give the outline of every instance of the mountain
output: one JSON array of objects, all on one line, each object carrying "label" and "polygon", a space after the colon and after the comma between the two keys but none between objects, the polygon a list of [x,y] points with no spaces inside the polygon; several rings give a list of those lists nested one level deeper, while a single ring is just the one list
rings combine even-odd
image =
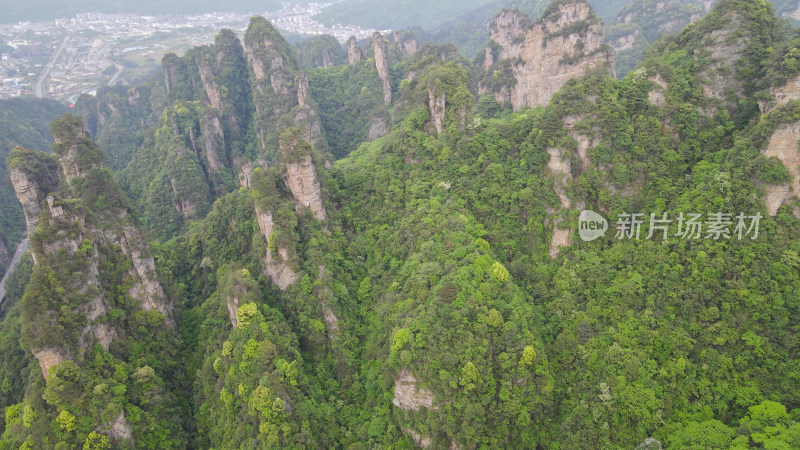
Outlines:
[{"label": "mountain", "polygon": [[[299,55],[266,19],[253,17],[242,39],[223,29],[214,44],[164,58],[162,78],[85,103],[84,119],[67,114],[53,122],[54,154],[16,148],[7,160],[31,233],[32,258],[16,272],[0,329],[2,406],[6,408],[0,447],[329,448],[794,448],[800,446],[797,345],[800,279],[800,109],[800,34],[789,32],[770,3],[724,0],[677,34],[660,38],[643,53],[642,62],[621,79],[614,78],[614,54],[604,42],[602,21],[586,1],[557,0],[536,19],[516,10],[500,11],[476,61],[465,60],[454,45],[425,43],[414,32],[376,33],[366,41],[350,39],[336,64],[317,63],[325,50]],[[91,140],[127,123],[135,129],[121,147],[107,151]],[[113,173],[102,164],[106,153],[125,168]],[[588,240],[588,215],[600,232]]]},{"label": "mountain", "polygon": [[[174,343],[177,339],[173,303],[159,280],[149,248],[131,219],[127,199],[102,164],[103,154],[87,135],[79,118],[67,114],[51,124],[55,154],[17,148],[9,155],[9,169],[17,195],[23,205],[31,236],[33,270],[20,303],[21,341],[37,360],[43,377],[36,380],[21,403],[7,412],[6,434],[33,447],[121,444],[172,446],[182,441],[181,423],[168,419],[178,413],[176,396],[164,380],[177,372]],[[14,423],[16,416],[23,420],[20,427]]]}]

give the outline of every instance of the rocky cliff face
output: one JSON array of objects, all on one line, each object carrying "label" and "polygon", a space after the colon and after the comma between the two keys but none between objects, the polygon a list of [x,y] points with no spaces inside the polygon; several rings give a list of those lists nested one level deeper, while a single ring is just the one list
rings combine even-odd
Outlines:
[{"label": "rocky cliff face", "polygon": [[389,76],[388,61],[388,44],[384,39],[380,33],[376,32],[373,35],[373,46],[375,63],[379,78],[381,79],[383,92],[383,99],[385,104],[391,104],[392,98],[392,89]]},{"label": "rocky cliff face", "polygon": [[[588,169],[591,163],[587,151],[598,144],[600,139],[596,137],[589,136],[579,129],[579,123],[585,119],[582,115],[575,115],[562,117],[562,124],[568,135],[576,142],[577,146],[574,157],[570,157],[569,151],[562,148],[548,148],[547,151],[550,156],[547,166],[548,170],[554,179],[554,189],[560,200],[561,208],[565,210],[573,207],[579,209],[584,207],[583,203],[573,204],[569,194],[569,185],[573,178],[573,172],[582,172]],[[556,215],[552,222],[553,228],[549,250],[549,255],[553,258],[558,256],[561,248],[571,245],[572,239],[572,230],[562,228],[563,219]],[[599,130],[593,129],[594,134]]]},{"label": "rocky cliff face", "polygon": [[[499,45],[499,59],[515,59],[521,56],[525,41],[525,37],[531,26],[530,19],[524,14],[515,10],[503,10],[493,21],[490,28],[492,40]],[[492,49],[488,49],[490,53]]]},{"label": "rocky cliff face", "polygon": [[[555,184],[554,188],[560,200],[562,209],[570,209],[571,203],[567,190],[570,180],[572,180],[571,169],[571,163],[569,157],[564,150],[557,148],[548,148],[547,151],[550,156],[547,166],[549,171],[553,175]],[[557,257],[561,248],[571,245],[571,231],[560,228],[559,226],[562,222],[561,218],[556,217],[553,222],[553,228],[549,250],[549,254],[551,258]]]},{"label": "rocky cliff face", "polygon": [[13,188],[18,199],[22,205],[29,236],[33,232],[38,222],[42,203],[50,192],[57,190],[58,186],[59,165],[55,158],[46,154],[16,147],[10,154],[9,161],[8,174]]},{"label": "rocky cliff face", "polygon": [[172,316],[172,304],[168,299],[161,284],[157,279],[154,260],[144,239],[140,232],[130,224],[123,228],[122,234],[113,236],[113,241],[119,246],[123,254],[133,263],[127,275],[131,283],[128,293],[131,297],[137,300],[145,311],[156,310],[167,318]]},{"label": "rocky cliff face", "polygon": [[308,82],[308,76],[306,72],[302,72],[297,75],[296,81],[298,102],[299,107],[303,107],[310,106],[311,100],[310,92]]},{"label": "rocky cliff face", "polygon": [[446,107],[446,94],[443,92],[438,92],[433,86],[428,88],[428,104],[432,123],[437,132],[438,136],[442,134],[445,115]]},{"label": "rocky cliff face", "polygon": [[396,31],[392,32],[393,48],[396,55],[401,56],[399,55],[410,56],[417,52],[418,47],[417,40],[413,33],[400,33]]},{"label": "rocky cliff face", "polygon": [[17,197],[22,205],[28,230],[32,231],[35,227],[38,221],[38,217],[40,209],[40,204],[43,198],[42,193],[36,185],[32,183],[24,172],[20,169],[12,168],[9,172],[9,177]]},{"label": "rocky cliff face", "polygon": [[419,387],[419,380],[409,371],[404,369],[399,372],[395,379],[395,387],[394,396],[392,401],[393,405],[401,409],[406,410],[418,411],[421,407],[437,409],[434,406],[434,397],[431,391]]},{"label": "rocky cliff face", "polygon": [[[103,158],[98,149],[92,147],[93,145],[87,131],[83,128],[83,121],[79,121],[61,122],[63,129],[55,131],[54,135],[55,139],[55,150],[58,156],[58,160],[62,168],[63,175],[66,182],[71,185],[72,180],[76,178],[83,178],[90,171],[98,167]],[[88,147],[92,150],[87,151]]]},{"label": "rocky cliff face", "polygon": [[313,215],[317,220],[322,221],[326,219],[326,212],[322,202],[320,184],[317,180],[317,175],[316,168],[309,154],[303,159],[296,162],[288,162],[286,165],[286,177],[285,181],[292,194],[295,205],[298,212],[303,208],[309,208]]},{"label": "rocky cliff face", "polygon": [[[770,139],[767,148],[761,152],[768,157],[777,157],[789,171],[792,178],[791,183],[784,185],[774,185],[766,186],[766,199],[767,211],[770,216],[775,216],[780,207],[800,197],[800,151],[798,147],[800,140],[800,122],[779,126],[774,132]],[[800,208],[793,207],[796,216],[800,217]]]},{"label": "rocky cliff face", "polygon": [[[102,181],[102,154],[84,131],[80,119],[66,115],[52,124],[51,129],[57,143],[55,147],[58,163],[45,153],[19,150],[14,154],[18,160],[12,169],[16,172],[18,196],[27,205],[26,214],[34,214],[42,220],[35,227],[32,236],[35,271],[45,269],[52,272],[60,297],[35,300],[45,305],[44,320],[55,328],[64,313],[63,305],[73,305],[72,314],[85,318],[85,326],[76,334],[76,342],[53,341],[48,330],[32,330],[31,348],[46,378],[53,364],[81,357],[83,351],[97,343],[107,350],[112,341],[120,334],[110,323],[108,315],[120,293],[107,291],[108,265],[121,263],[126,267],[114,273],[121,278],[115,281],[119,286],[128,286],[127,294],[145,310],[157,310],[171,323],[172,306],[156,276],[154,261],[142,236],[134,226],[122,201],[115,199],[123,195],[113,181]],[[26,167],[35,167],[36,160],[60,165],[61,173],[56,177],[65,181],[85,177],[105,184],[95,188],[108,198],[102,214],[86,214],[96,206],[90,196],[86,202],[86,190],[74,191],[68,187],[59,189],[46,170],[26,173]],[[109,253],[118,248],[126,264]]]},{"label": "rocky cliff face", "polygon": [[265,150],[269,147],[270,136],[275,134],[280,117],[297,105],[297,93],[294,85],[297,62],[294,58],[290,46],[266,19],[259,17],[253,17],[245,35],[245,55],[250,69],[253,101],[255,108],[253,122],[260,147]]},{"label": "rocky cliff face", "polygon": [[371,120],[370,128],[368,134],[368,139],[373,140],[383,136],[388,132],[389,125],[387,122],[387,120],[382,117],[374,116]]},{"label": "rocky cliff face", "polygon": [[[262,261],[262,265],[264,269],[264,274],[269,277],[280,290],[284,290],[296,282],[299,276],[293,269],[290,261],[288,248],[271,242],[274,236],[275,226],[272,211],[263,211],[258,205],[256,208],[256,216],[260,229],[268,244],[266,254]],[[271,250],[274,246],[275,251]]]},{"label": "rocky cliff face", "polygon": [[350,65],[354,65],[363,58],[363,50],[359,46],[357,40],[354,36],[351,36],[347,43],[347,48],[348,60]]},{"label": "rocky cliff face", "polygon": [[202,145],[206,158],[207,166],[210,171],[217,171],[226,167],[225,140],[225,134],[222,125],[216,112],[210,111],[206,114],[201,115],[199,124],[202,138]]},{"label": "rocky cliff face", "polygon": [[735,11],[725,15],[729,25],[705,35],[702,47],[699,52],[710,58],[711,63],[702,70],[700,74],[704,95],[723,101],[729,92],[739,96],[743,95],[741,84],[736,79],[739,66],[738,61],[742,57],[747,44],[747,38],[737,33],[741,26],[741,20]]},{"label": "rocky cliff face", "polygon": [[168,93],[177,87],[179,83],[181,75],[180,62],[179,58],[173,54],[168,54],[162,60],[162,71],[164,75],[164,82]]},{"label": "rocky cliff face", "polygon": [[762,114],[766,114],[778,107],[786,104],[794,100],[800,99],[800,76],[798,76],[789,80],[782,86],[769,88],[768,92],[772,99],[759,101],[759,106]]},{"label": "rocky cliff face", "polygon": [[[595,68],[605,67],[610,75],[614,76],[612,56],[604,43],[602,25],[586,2],[582,1],[558,3],[558,7],[532,26],[527,25],[527,18],[517,11],[506,11],[500,14],[492,24],[491,37],[499,46],[499,60],[513,60],[512,69],[515,83],[510,89],[510,100],[515,111],[524,106],[536,106],[548,104],[553,94],[559,90],[571,79],[576,78]],[[496,98],[500,102],[506,98]]]}]

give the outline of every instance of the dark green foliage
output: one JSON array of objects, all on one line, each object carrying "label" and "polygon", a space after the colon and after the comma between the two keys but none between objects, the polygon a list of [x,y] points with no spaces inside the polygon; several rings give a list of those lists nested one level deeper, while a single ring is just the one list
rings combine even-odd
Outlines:
[{"label": "dark green foliage", "polygon": [[151,118],[152,110],[151,98],[152,88],[145,86],[133,88],[118,86],[100,88],[95,96],[81,95],[75,103],[75,114],[82,117],[89,133],[93,136],[100,147],[107,150],[106,164],[111,170],[118,171],[125,167],[135,153],[142,144],[144,139],[146,127],[153,125]]},{"label": "dark green foliage", "polygon": [[[176,333],[157,311],[142,312],[129,293],[130,262],[109,237],[130,225],[128,206],[77,120],[69,116],[53,124],[57,154],[77,162],[79,174],[68,183],[58,179],[56,159],[41,153],[15,149],[9,164],[37,176],[64,218],[40,221],[31,241],[37,260],[21,302],[12,304],[0,330],[0,349],[10,369],[0,368],[0,381],[23,391],[0,397],[8,418],[0,446],[68,447],[111,441],[107,426],[123,411],[140,446],[216,448],[411,448],[424,438],[434,448],[634,448],[651,436],[670,448],[794,448],[800,445],[800,356],[797,351],[800,280],[800,220],[794,215],[797,199],[761,221],[758,239],[616,239],[614,222],[620,212],[765,214],[764,187],[791,182],[793,168],[762,154],[777,129],[800,122],[800,101],[771,104],[769,90],[797,76],[795,36],[787,35],[769,4],[723,0],[708,17],[650,48],[642,66],[617,81],[598,69],[568,83],[546,106],[512,112],[476,89],[483,74],[449,46],[425,45],[410,59],[389,50],[394,103],[385,106],[371,56],[356,64],[309,70],[310,89],[336,161],[331,167],[306,132],[315,105],[298,106],[297,64],[291,48],[266,21],[254,18],[246,36],[251,59],[283,62],[249,69],[244,89],[227,86],[241,78],[244,57],[230,33],[221,33],[215,45],[164,60],[170,81],[159,123],[120,178],[134,199],[131,209],[157,238],[154,263],[169,297],[183,302]],[[243,117],[241,144],[216,146],[223,169],[213,172],[207,123]],[[612,224],[606,236],[585,243],[576,236],[578,212],[585,208],[602,213]],[[55,367],[45,384],[28,352],[56,344],[76,357]],[[80,346],[85,328],[112,325],[118,334],[107,350]],[[291,192],[287,166],[310,159],[303,193]],[[708,47],[741,42],[739,61],[712,61]],[[318,182],[326,216],[316,219],[298,198],[315,193]],[[371,119],[378,115],[392,125],[385,136],[366,142]],[[91,322],[85,311],[99,293],[112,311]],[[557,228],[572,230],[572,243],[554,252],[550,243]],[[445,98],[441,130],[435,130],[431,99]],[[219,109],[211,104],[210,77],[228,96]],[[709,80],[725,71],[719,98],[708,97]],[[277,265],[291,273],[286,286],[275,282]],[[227,64],[217,65],[215,51],[228,49]],[[18,299],[21,280],[15,278],[9,298]],[[710,44],[710,34],[731,40]],[[509,81],[499,69],[497,84]],[[233,178],[242,171],[242,189]]]},{"label": "dark green foliage", "polygon": [[25,227],[24,216],[6,174],[6,160],[10,152],[17,146],[42,150],[49,149],[52,141],[48,128],[48,123],[67,111],[67,107],[55,101],[36,99],[15,98],[0,100],[0,212],[0,239],[4,239],[9,249],[13,249],[20,240],[21,234]]},{"label": "dark green foliage", "polygon": [[295,44],[295,49],[300,67],[305,69],[326,68],[337,65],[347,63],[347,55],[345,50],[335,37],[328,35],[321,35]]},{"label": "dark green foliage", "polygon": [[358,147],[358,143],[366,141],[373,117],[382,117],[388,125],[391,121],[387,113],[383,111],[383,97],[381,85],[373,62],[363,61],[353,66],[341,65],[325,70],[309,70],[309,85],[312,96],[319,108],[321,122],[326,135],[331,151],[335,158],[342,158]]}]

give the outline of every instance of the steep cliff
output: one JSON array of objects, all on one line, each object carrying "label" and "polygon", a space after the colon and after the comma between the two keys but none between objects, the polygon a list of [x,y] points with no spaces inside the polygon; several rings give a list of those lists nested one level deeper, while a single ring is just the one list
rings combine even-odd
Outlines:
[{"label": "steep cliff", "polygon": [[383,92],[383,99],[385,104],[391,104],[392,100],[392,88],[389,73],[388,58],[389,60],[388,49],[388,43],[379,32],[375,32],[372,39],[374,60],[377,72],[382,84]]},{"label": "steep cliff", "polygon": [[[19,149],[14,151],[8,161],[19,180],[33,180],[25,184],[20,182],[15,185],[20,201],[27,205],[25,214],[32,225],[32,246],[37,268],[58,272],[59,267],[54,261],[67,256],[71,265],[82,266],[81,277],[69,271],[69,278],[60,279],[66,289],[64,303],[76,305],[74,311],[85,314],[87,324],[77,335],[78,340],[55,341],[48,339],[50,331],[31,329],[29,337],[34,354],[40,354],[40,362],[45,378],[52,363],[64,358],[75,358],[93,342],[98,342],[107,350],[110,343],[118,334],[105,317],[113,304],[106,286],[101,281],[101,261],[110,256],[104,253],[116,247],[131,265],[122,275],[127,288],[126,293],[142,310],[157,310],[167,321],[171,320],[172,308],[156,275],[154,262],[143,238],[128,217],[127,200],[102,166],[102,152],[89,138],[80,120],[72,116],[66,116],[53,123],[51,128],[56,144],[54,148],[62,171],[57,177],[67,182],[68,190],[60,190],[46,164],[53,159],[41,153]],[[98,198],[102,199],[104,207],[102,216],[97,216],[92,209]],[[60,321],[58,308],[53,308],[47,315],[52,314],[53,326]],[[60,300],[53,298],[45,300],[51,304]]]},{"label": "steep cliff", "polygon": [[162,62],[167,84],[165,104],[161,105],[153,127],[157,129],[156,134],[149,134],[119,177],[121,186],[143,213],[144,224],[150,233],[164,240],[174,236],[187,222],[203,217],[208,211],[214,199],[235,189],[239,169],[245,158],[245,136],[251,120],[252,108],[248,70],[241,42],[231,30],[222,30],[216,37],[213,45],[192,48],[182,58],[171,54],[165,56]]},{"label": "steep cliff", "polygon": [[606,41],[615,51],[614,59],[618,76],[622,77],[634,69],[641,61],[648,46],[663,36],[677,33],[690,24],[705,16],[711,9],[716,0],[634,0],[626,5],[612,18],[606,19]]},{"label": "steep cliff", "polygon": [[303,140],[295,129],[285,131],[281,138],[281,151],[282,161],[285,166],[285,176],[284,180],[291,193],[297,212],[307,208],[318,221],[324,221],[327,216],[323,203],[320,184],[314,157],[317,153],[313,146]]},{"label": "steep cliff", "polygon": [[133,87],[121,86],[99,88],[95,95],[82,94],[75,102],[74,114],[82,117],[86,128],[100,146],[106,150],[105,165],[115,171],[123,169],[131,159],[143,142],[148,128],[156,125],[158,116],[152,112],[163,107],[158,94],[152,91],[157,79],[147,85]]},{"label": "steep cliff", "polygon": [[[527,16],[517,11],[505,10],[496,17],[491,26],[491,39],[499,47],[498,60],[486,71],[492,75],[493,69],[505,60],[510,60],[511,77],[505,85],[494,85],[491,90],[498,102],[509,100],[515,111],[525,106],[546,105],[554,93],[561,89],[570,79],[579,77],[591,70],[601,68],[613,76],[614,70],[611,53],[604,43],[602,24],[585,1],[555,2],[539,21],[530,26]],[[484,81],[484,86],[488,85],[489,81]]]},{"label": "steep cliff", "polygon": [[406,32],[400,33],[396,31],[392,33],[393,37],[393,44],[397,53],[406,56],[411,56],[416,53],[418,46],[417,36],[412,32]]},{"label": "steep cliff", "polygon": [[326,69],[338,65],[346,63],[348,60],[347,52],[335,37],[330,35],[320,35],[294,44],[295,49],[300,67],[307,69],[321,68]]},{"label": "steep cliff", "polygon": [[355,36],[351,36],[348,40],[346,45],[349,64],[353,65],[360,61],[363,57],[363,50],[361,49]]},{"label": "steep cliff", "polygon": [[245,36],[245,52],[249,69],[254,108],[253,123],[259,148],[267,156],[271,158],[277,148],[276,132],[278,120],[297,104],[297,90],[294,82],[298,65],[290,46],[272,25],[263,17],[252,17]]},{"label": "steep cliff", "polygon": [[449,50],[446,46],[440,47],[425,45],[411,60],[410,71],[413,75],[407,79],[401,92],[398,102],[404,109],[421,107],[427,109],[427,123],[437,135],[442,135],[450,125],[454,126],[463,131],[469,121],[472,105],[473,97],[469,90],[469,79],[462,62],[457,58],[448,58],[447,54]]},{"label": "steep cliff", "polygon": [[17,147],[9,156],[9,178],[19,201],[22,205],[29,234],[34,230],[38,222],[41,205],[47,194],[57,188],[58,176],[58,163],[56,159],[39,152],[24,149]]},{"label": "steep cliff", "polygon": [[294,204],[285,198],[277,169],[247,166],[243,172],[242,182],[244,187],[249,187],[253,199],[255,215],[259,230],[266,244],[264,256],[260,260],[264,275],[270,278],[273,283],[281,290],[285,290],[298,280],[298,259],[296,251],[297,240],[294,228],[297,222],[297,217]]},{"label": "steep cliff", "polygon": [[[171,335],[174,331],[173,305],[157,276],[155,265],[148,246],[129,215],[128,201],[102,164],[102,153],[90,138],[79,118],[67,114],[50,125],[55,141],[54,150],[60,169],[55,184],[51,178],[54,158],[43,153],[17,149],[10,156],[9,163],[20,179],[28,179],[28,185],[18,183],[19,199],[30,205],[25,212],[39,217],[31,234],[31,248],[35,263],[32,275],[21,304],[24,343],[38,361],[48,385],[61,383],[65,376],[73,382],[86,382],[94,376],[96,368],[88,360],[100,355],[123,365],[134,361],[128,339],[144,339],[142,345],[155,354],[170,353],[168,349],[160,348],[156,334]],[[71,410],[82,415],[116,444],[145,437],[140,425],[129,423],[121,412],[105,419],[101,411],[83,402],[75,402]],[[132,397],[125,400],[137,404],[148,417],[166,413],[174,398],[166,394],[152,405],[143,405]],[[53,408],[63,409],[63,400],[57,395],[47,399]],[[38,211],[30,206],[38,199]]]},{"label": "steep cliff", "polygon": [[775,216],[779,208],[785,204],[793,207],[794,214],[800,218],[800,209],[794,204],[794,200],[800,198],[800,151],[797,147],[800,143],[800,122],[784,124],[776,128],[769,139],[767,146],[762,152],[764,156],[777,158],[788,171],[790,175],[790,183],[778,185],[769,185],[765,186],[766,194],[765,200],[767,212],[770,216]]}]

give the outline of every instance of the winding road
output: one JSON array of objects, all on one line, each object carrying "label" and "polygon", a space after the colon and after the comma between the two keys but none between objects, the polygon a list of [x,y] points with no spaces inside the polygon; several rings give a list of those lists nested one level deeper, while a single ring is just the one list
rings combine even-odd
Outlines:
[{"label": "winding road", "polygon": [[0,282],[0,303],[1,305],[6,295],[5,286],[6,281],[14,271],[20,260],[21,255],[28,250],[29,243],[28,238],[25,238],[18,246],[10,264],[9,265],[3,278]]}]

